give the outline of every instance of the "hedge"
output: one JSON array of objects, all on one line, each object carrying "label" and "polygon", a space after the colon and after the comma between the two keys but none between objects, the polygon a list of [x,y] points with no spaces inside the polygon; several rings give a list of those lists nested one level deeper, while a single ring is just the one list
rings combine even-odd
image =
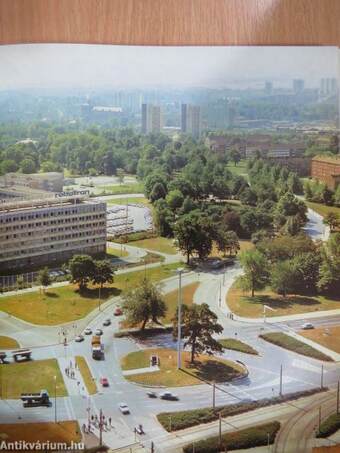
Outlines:
[{"label": "hedge", "polygon": [[316,436],[316,437],[320,438],[324,438],[329,436],[333,434],[338,430],[340,429],[340,414],[335,413],[328,417],[321,425],[319,431]]},{"label": "hedge", "polygon": [[160,413],[157,415],[157,419],[168,432],[175,431],[198,425],[215,421],[219,418],[220,412],[222,417],[233,416],[260,408],[282,403],[288,401],[294,400],[302,397],[306,397],[320,392],[328,390],[327,388],[317,389],[295,392],[273,398],[267,398],[256,401],[235,403],[230,405],[221,406],[214,408],[205,408],[181,411]]},{"label": "hedge", "polygon": [[218,453],[222,451],[236,450],[241,449],[246,449],[259,446],[263,446],[268,444],[268,434],[269,436],[269,444],[273,444],[275,440],[276,435],[280,428],[280,424],[277,420],[273,422],[264,424],[240,430],[235,432],[222,434],[221,445],[220,444],[219,436],[215,436],[186,446],[182,449],[184,453]]}]

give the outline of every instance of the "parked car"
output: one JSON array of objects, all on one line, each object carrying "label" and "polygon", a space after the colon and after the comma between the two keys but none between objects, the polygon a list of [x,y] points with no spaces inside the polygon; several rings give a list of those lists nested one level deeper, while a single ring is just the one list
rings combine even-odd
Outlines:
[{"label": "parked car", "polygon": [[305,330],[309,330],[314,329],[314,325],[311,323],[305,323],[302,325],[302,329]]},{"label": "parked car", "polygon": [[111,320],[110,319],[106,319],[103,323],[103,326],[107,326],[111,325]]},{"label": "parked car", "polygon": [[105,377],[101,377],[100,379],[100,383],[103,387],[107,387],[109,386],[109,382],[107,378]]},{"label": "parked car", "polygon": [[130,413],[129,407],[128,407],[126,403],[120,403],[118,407],[119,407],[119,409],[123,415],[126,415]]},{"label": "parked car", "polygon": [[102,329],[98,328],[95,330],[95,335],[100,336],[104,333],[103,332]]},{"label": "parked car", "polygon": [[84,334],[87,335],[91,335],[92,334],[92,330],[90,328],[86,328],[84,331]]},{"label": "parked car", "polygon": [[152,391],[148,391],[147,394],[149,398],[157,398],[157,394],[156,393]]},{"label": "parked car", "polygon": [[117,307],[114,312],[114,316],[121,316],[122,314],[123,313],[121,308],[119,307]]},{"label": "parked car", "polygon": [[164,392],[160,394],[160,398],[166,400],[177,401],[179,399],[177,395],[173,394],[170,392]]},{"label": "parked car", "polygon": [[84,336],[80,334],[79,336],[78,334],[75,338],[75,342],[80,342],[84,341]]}]

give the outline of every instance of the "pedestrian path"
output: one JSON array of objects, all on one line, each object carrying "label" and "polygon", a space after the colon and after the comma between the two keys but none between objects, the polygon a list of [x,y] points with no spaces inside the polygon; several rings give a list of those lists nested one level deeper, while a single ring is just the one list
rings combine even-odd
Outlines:
[{"label": "pedestrian path", "polygon": [[126,375],[131,375],[145,373],[151,373],[156,371],[160,371],[160,368],[157,366],[151,366],[149,367],[136,369],[128,370],[123,371],[123,375],[128,376]]},{"label": "pedestrian path", "polygon": [[84,382],[81,374],[79,370],[76,366],[76,361],[74,357],[68,358],[58,357],[58,362],[60,370],[63,376],[64,382],[68,392],[68,396],[80,395],[85,397],[89,396]]}]

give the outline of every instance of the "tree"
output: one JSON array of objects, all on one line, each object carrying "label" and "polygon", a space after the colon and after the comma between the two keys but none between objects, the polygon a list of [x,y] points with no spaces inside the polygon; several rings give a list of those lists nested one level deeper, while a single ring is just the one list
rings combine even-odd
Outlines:
[{"label": "tree", "polygon": [[18,166],[16,162],[14,160],[10,159],[6,159],[2,161],[1,166],[1,173],[6,174],[4,173],[15,172],[18,170]]},{"label": "tree", "polygon": [[51,279],[49,273],[49,271],[47,267],[45,267],[39,271],[38,275],[38,279],[39,285],[43,287],[43,291],[45,292],[45,288],[49,286],[51,283]]},{"label": "tree", "polygon": [[69,261],[68,266],[70,270],[71,278],[71,283],[78,283],[80,291],[84,290],[89,282],[93,279],[95,272],[95,265],[94,261],[92,257],[87,255],[76,255]]},{"label": "tree", "polygon": [[235,166],[239,163],[241,159],[241,155],[239,151],[236,149],[232,149],[229,154],[230,158],[234,163]]},{"label": "tree", "polygon": [[240,193],[239,197],[240,201],[244,204],[254,206],[256,205],[257,199],[256,193],[252,190],[249,188],[247,187]]},{"label": "tree", "polygon": [[292,260],[286,260],[284,261],[280,261],[274,265],[271,271],[270,276],[271,286],[273,290],[285,297],[288,293],[292,293],[296,291],[298,279],[298,273],[297,269]]},{"label": "tree", "polygon": [[[182,306],[182,338],[186,339],[184,344],[184,348],[189,346],[191,350],[191,358],[190,362],[194,364],[195,357],[203,352],[211,355],[215,352],[223,352],[222,344],[213,338],[213,334],[219,334],[223,332],[223,327],[217,322],[218,318],[216,314],[210,310],[208,304],[204,303],[200,305]],[[173,320],[173,332],[174,338],[177,338],[178,313],[175,317]]]},{"label": "tree", "polygon": [[29,158],[25,158],[27,159],[23,159],[20,164],[20,170],[25,174],[31,174],[35,172],[36,170],[36,166],[35,162],[31,159]]},{"label": "tree", "polygon": [[153,187],[149,197],[151,202],[154,202],[162,198],[164,199],[166,196],[166,190],[163,184],[159,182],[157,182]]},{"label": "tree", "polygon": [[111,262],[108,260],[95,260],[94,263],[95,266],[94,269],[93,279],[92,280],[94,284],[99,284],[101,289],[102,289],[104,284],[107,283],[113,283],[114,279],[114,275],[115,269]]},{"label": "tree", "polygon": [[337,213],[332,211],[329,211],[325,216],[323,220],[324,223],[329,226],[331,231],[333,231],[340,223],[339,217]]},{"label": "tree", "polygon": [[250,250],[240,253],[240,261],[243,267],[244,273],[241,278],[241,285],[244,290],[251,290],[251,296],[254,297],[255,290],[259,290],[263,289],[266,285],[268,281],[268,263],[266,257],[262,253],[257,250]]},{"label": "tree", "polygon": [[167,310],[166,305],[160,292],[155,285],[152,284],[149,280],[145,278],[138,287],[127,292],[123,297],[123,309],[126,314],[128,323],[134,326],[141,324],[141,330],[144,330],[147,322],[151,320],[156,323],[159,323],[158,318],[164,317]]},{"label": "tree", "polygon": [[340,271],[339,273],[340,265],[340,233],[335,233],[330,236],[327,242],[324,246],[322,250],[322,261],[320,267],[320,276],[317,285],[318,289],[321,291],[333,294],[338,295],[340,291]]},{"label": "tree", "polygon": [[216,241],[217,247],[220,252],[224,254],[228,250],[230,255],[233,253],[237,254],[237,253],[240,249],[239,239],[238,238],[237,234],[233,231],[221,231],[221,230],[217,232]]},{"label": "tree", "polygon": [[174,211],[182,207],[184,199],[184,197],[181,191],[177,189],[176,189],[169,192],[166,197],[166,201],[169,207]]}]

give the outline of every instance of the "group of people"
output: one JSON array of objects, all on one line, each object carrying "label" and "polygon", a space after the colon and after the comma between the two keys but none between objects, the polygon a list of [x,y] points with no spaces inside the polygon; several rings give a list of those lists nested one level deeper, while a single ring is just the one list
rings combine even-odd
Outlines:
[{"label": "group of people", "polygon": [[71,377],[69,378],[74,379],[76,378],[75,373],[76,368],[77,370],[77,364],[75,361],[74,368],[73,370],[73,365],[71,360],[70,362],[70,366],[65,368],[65,372],[66,376]]},{"label": "group of people", "polygon": [[110,417],[106,417],[102,414],[101,421],[98,415],[90,415],[87,426],[85,423],[82,426],[82,428],[83,432],[88,434],[92,433],[92,426],[97,427],[95,428],[100,429],[100,426],[103,431],[108,431],[115,426],[112,425],[112,418]]}]

